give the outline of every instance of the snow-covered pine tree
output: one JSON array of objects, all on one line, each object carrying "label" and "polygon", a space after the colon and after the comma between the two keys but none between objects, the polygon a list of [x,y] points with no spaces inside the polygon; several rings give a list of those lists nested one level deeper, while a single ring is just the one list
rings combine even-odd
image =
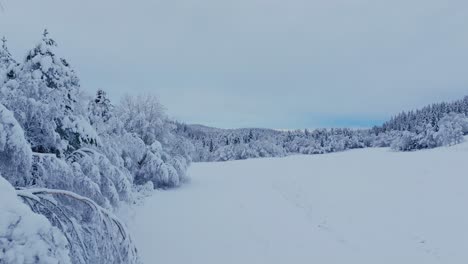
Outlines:
[{"label": "snow-covered pine tree", "polygon": [[82,104],[79,80],[75,73],[66,60],[58,57],[55,53],[56,42],[50,38],[48,33],[45,29],[42,39],[36,47],[29,51],[23,63],[15,68],[18,76],[12,77],[2,90],[10,98],[3,103],[14,112],[16,117],[22,126],[32,147],[33,151],[43,153],[53,153],[59,155],[78,149],[83,144],[96,144],[97,137],[95,132],[89,124]]},{"label": "snow-covered pine tree", "polygon": [[5,36],[3,36],[1,40],[0,55],[0,69],[5,69],[9,67],[10,65],[15,63],[15,61],[12,56],[8,49],[7,44],[7,40]]},{"label": "snow-covered pine tree", "polygon": [[107,97],[107,93],[103,90],[98,90],[94,99],[90,101],[88,108],[88,112],[90,121],[93,126],[97,128],[101,126],[110,120],[113,114],[114,107],[111,102],[109,98]]},{"label": "snow-covered pine tree", "polygon": [[9,78],[14,78],[15,76],[14,66],[17,64],[16,62],[9,51],[7,45],[7,39],[4,37],[2,37],[1,42],[2,42],[0,48],[0,89],[3,85]]}]

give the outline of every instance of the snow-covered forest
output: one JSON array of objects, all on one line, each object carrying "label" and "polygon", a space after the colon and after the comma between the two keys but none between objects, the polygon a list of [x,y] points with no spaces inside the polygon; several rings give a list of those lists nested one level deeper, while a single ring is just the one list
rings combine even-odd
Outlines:
[{"label": "snow-covered forest", "polygon": [[[0,226],[0,263],[138,263],[137,251],[125,226],[113,213],[123,204],[131,204],[137,199],[139,190],[176,187],[187,180],[186,170],[190,162],[191,143],[172,132],[175,126],[167,119],[164,109],[157,99],[151,96],[125,97],[117,104],[111,103],[104,91],[100,91],[93,97],[82,93],[79,79],[66,59],[55,53],[57,44],[45,30],[37,45],[33,46],[21,60],[12,57],[4,37],[0,53],[0,173],[8,182],[1,180],[2,189],[0,201],[14,201],[2,207]],[[14,196],[13,186],[17,190],[16,194],[29,207],[29,211]],[[36,227],[34,219],[39,219],[42,225]]]},{"label": "snow-covered forest", "polygon": [[222,161],[267,157],[281,157],[293,154],[320,154],[372,147],[390,147],[397,152],[432,148],[460,143],[468,132],[468,97],[451,103],[434,104],[415,111],[402,112],[380,126],[367,129],[340,128],[286,131],[259,128],[221,129],[189,124],[170,119],[158,98],[151,95],[125,96],[118,102],[111,102],[105,91],[100,89],[95,95],[85,94],[80,86],[80,80],[70,63],[56,51],[57,43],[45,29],[37,44],[21,58],[14,58],[9,51],[7,39],[3,38],[0,51],[0,263],[80,263],[139,263],[138,251],[125,223],[115,215],[122,206],[133,205],[147,190],[175,188],[189,181],[187,170],[191,162]]},{"label": "snow-covered forest", "polygon": [[321,154],[368,147],[390,147],[398,151],[407,151],[432,148],[460,143],[468,132],[468,97],[449,103],[434,104],[415,111],[403,112],[393,117],[382,125],[367,129],[357,129],[341,128],[286,131],[252,128],[254,129],[220,129],[207,127],[200,125],[189,125],[177,122],[175,133],[189,139],[196,150],[191,152],[193,161],[221,161],[263,157],[279,157],[291,154]]}]

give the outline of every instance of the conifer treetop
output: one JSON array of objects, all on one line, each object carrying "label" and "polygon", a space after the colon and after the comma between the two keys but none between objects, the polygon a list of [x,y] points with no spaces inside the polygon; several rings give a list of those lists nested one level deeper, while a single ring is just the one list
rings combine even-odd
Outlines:
[{"label": "conifer treetop", "polygon": [[43,41],[46,45],[51,46],[57,46],[56,42],[52,38],[48,37],[49,33],[47,29],[44,29],[43,34]]},{"label": "conifer treetop", "polygon": [[2,65],[4,66],[0,65],[0,68],[7,68],[9,64],[14,63],[14,59],[12,57],[7,47],[7,40],[5,36],[4,35],[1,39],[2,43],[0,49],[0,64],[4,64]]},{"label": "conifer treetop", "polygon": [[6,44],[7,40],[5,36],[3,36],[1,40],[2,42],[2,48],[6,50],[7,48]]}]

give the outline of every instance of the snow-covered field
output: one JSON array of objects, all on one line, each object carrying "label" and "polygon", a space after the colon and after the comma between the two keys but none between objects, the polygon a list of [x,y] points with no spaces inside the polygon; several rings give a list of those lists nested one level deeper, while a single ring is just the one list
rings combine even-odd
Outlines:
[{"label": "snow-covered field", "polygon": [[131,227],[143,261],[148,264],[157,263],[198,263],[202,264],[221,263],[321,263],[379,263],[425,263],[468,263],[468,142],[456,146],[408,153],[393,152],[388,149],[368,149],[321,155],[249,160],[220,163],[203,163],[193,164],[190,170],[192,182],[179,189],[167,191],[158,191],[137,208]]}]

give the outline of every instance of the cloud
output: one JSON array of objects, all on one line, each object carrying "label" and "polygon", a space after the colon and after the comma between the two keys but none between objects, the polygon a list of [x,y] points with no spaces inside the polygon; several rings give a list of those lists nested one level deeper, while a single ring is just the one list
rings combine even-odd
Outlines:
[{"label": "cloud", "polygon": [[0,14],[0,29],[9,39],[13,54],[21,55],[39,39],[42,28],[48,27],[61,46],[61,51],[80,73],[84,89],[92,92],[99,88],[106,89],[116,101],[124,93],[154,92],[159,95],[172,116],[191,122],[227,127],[246,126],[262,126],[286,128],[316,126],[344,123],[343,119],[356,120],[350,123],[379,122],[398,112],[442,100],[451,100],[465,95],[468,90],[468,33],[468,2],[459,0],[393,0],[332,0],[328,1],[308,0],[246,0],[230,1],[208,0],[158,0],[124,1],[120,0],[80,1],[45,0],[40,1],[4,0],[5,11]]}]

